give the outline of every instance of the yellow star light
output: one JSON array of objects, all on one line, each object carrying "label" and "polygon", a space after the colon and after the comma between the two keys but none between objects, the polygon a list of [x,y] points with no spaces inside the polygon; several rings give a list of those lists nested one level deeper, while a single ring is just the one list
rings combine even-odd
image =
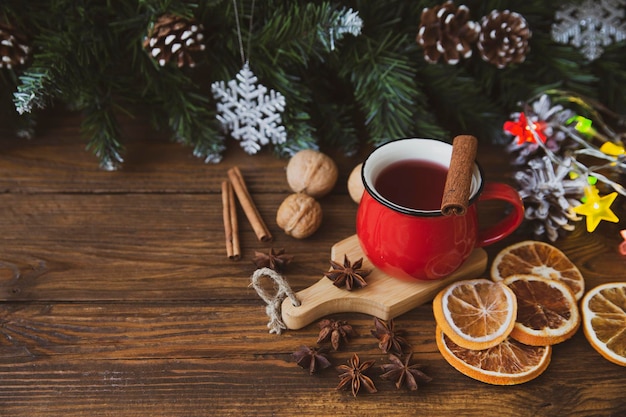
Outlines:
[{"label": "yellow star light", "polygon": [[600,222],[602,220],[610,221],[615,223],[619,221],[618,217],[611,211],[610,207],[617,196],[617,191],[600,198],[598,190],[595,187],[589,186],[584,188],[584,192],[586,199],[585,203],[573,208],[573,211],[578,214],[586,216],[586,225],[588,232],[593,232]]}]

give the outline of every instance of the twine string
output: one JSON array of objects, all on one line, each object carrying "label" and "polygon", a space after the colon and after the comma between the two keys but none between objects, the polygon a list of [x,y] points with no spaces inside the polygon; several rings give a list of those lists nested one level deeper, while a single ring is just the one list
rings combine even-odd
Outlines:
[{"label": "twine string", "polygon": [[[258,268],[253,274],[251,278],[251,284],[257,293],[267,304],[265,309],[267,315],[270,319],[268,325],[269,333],[281,334],[282,330],[287,328],[282,319],[281,312],[281,306],[284,299],[288,296],[294,306],[300,306],[300,302],[292,290],[284,276],[269,268]],[[275,294],[272,294],[261,285],[261,279],[266,276],[270,278],[274,283]]]}]

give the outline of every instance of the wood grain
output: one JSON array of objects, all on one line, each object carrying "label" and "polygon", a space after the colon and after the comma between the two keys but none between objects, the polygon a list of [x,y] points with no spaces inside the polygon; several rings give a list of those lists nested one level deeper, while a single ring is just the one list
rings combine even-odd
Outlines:
[{"label": "wood grain", "polygon": [[[117,172],[102,172],[79,134],[79,115],[56,110],[43,116],[38,137],[28,142],[1,133],[0,140],[0,416],[22,417],[79,416],[291,416],[295,415],[372,416],[615,416],[626,415],[626,370],[603,359],[589,346],[581,330],[571,339],[555,347],[551,364],[542,376],[526,384],[510,387],[489,386],[461,375],[440,357],[434,339],[435,324],[429,302],[396,317],[396,327],[406,331],[415,359],[434,380],[413,394],[379,378],[379,365],[387,362],[372,335],[373,317],[358,312],[331,315],[351,323],[359,334],[339,351],[328,354],[334,366],[344,363],[354,353],[377,362],[370,372],[380,392],[355,399],[346,391],[336,391],[337,371],[331,368],[313,377],[294,363],[291,354],[301,345],[315,346],[319,330],[316,322],[278,335],[268,333],[264,304],[249,285],[254,252],[283,247],[294,259],[284,273],[295,292],[312,286],[328,269],[332,245],[354,234],[355,207],[346,189],[347,176],[368,151],[367,147],[351,158],[328,148],[340,168],[339,179],[331,194],[319,200],[324,213],[323,225],[312,237],[298,241],[283,234],[272,218],[281,201],[290,193],[285,176],[286,160],[275,157],[268,149],[251,157],[230,141],[222,163],[206,164],[191,155],[191,149],[170,142],[163,132],[153,132],[141,118],[124,124],[127,163]],[[607,281],[625,280],[626,258],[617,252],[624,220],[617,224],[602,222],[594,234],[586,233],[583,225],[555,243],[581,270],[589,288]],[[220,187],[229,167],[240,166],[259,210],[275,239],[261,244],[245,221],[240,224],[242,259],[234,262],[224,255]],[[480,145],[478,158],[488,180],[511,182],[511,169],[501,147]],[[486,248],[489,260],[506,245],[533,237],[530,228],[524,227],[503,241]],[[487,225],[503,207],[482,206],[480,221]],[[613,208],[621,219],[626,219],[625,200],[618,198]]]}]

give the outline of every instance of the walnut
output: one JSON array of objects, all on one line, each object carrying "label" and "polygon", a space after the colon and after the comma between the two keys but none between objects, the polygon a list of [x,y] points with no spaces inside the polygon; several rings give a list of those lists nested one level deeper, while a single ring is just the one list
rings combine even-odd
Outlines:
[{"label": "walnut", "polygon": [[287,180],[290,187],[295,193],[302,192],[316,198],[322,197],[331,191],[337,181],[338,173],[338,169],[336,163],[327,155],[311,149],[306,149],[298,152],[289,160],[286,171]]},{"label": "walnut", "polygon": [[359,203],[362,197],[364,190],[364,186],[362,180],[361,173],[362,163],[355,166],[349,176],[347,184],[348,191],[350,196],[354,202]]},{"label": "walnut", "polygon": [[306,238],[315,232],[321,224],[322,220],[322,210],[320,204],[312,197],[303,193],[295,193],[290,195],[282,202],[277,211],[276,220],[277,225],[288,235],[298,239]]}]

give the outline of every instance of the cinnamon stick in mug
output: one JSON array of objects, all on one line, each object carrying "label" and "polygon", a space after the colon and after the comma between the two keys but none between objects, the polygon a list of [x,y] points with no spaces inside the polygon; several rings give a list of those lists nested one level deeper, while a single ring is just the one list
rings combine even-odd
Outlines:
[{"label": "cinnamon stick in mug", "polygon": [[471,188],[472,175],[477,149],[477,138],[470,135],[459,135],[454,138],[453,142],[452,153],[442,200],[441,209],[443,215],[465,215],[468,206]]}]

